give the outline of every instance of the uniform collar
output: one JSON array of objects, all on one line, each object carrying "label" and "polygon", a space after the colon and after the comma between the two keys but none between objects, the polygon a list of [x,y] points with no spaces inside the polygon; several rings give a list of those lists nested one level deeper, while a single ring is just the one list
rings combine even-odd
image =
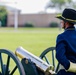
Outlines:
[{"label": "uniform collar", "polygon": [[75,30],[75,27],[73,26],[69,26],[71,27],[68,27],[64,30]]}]

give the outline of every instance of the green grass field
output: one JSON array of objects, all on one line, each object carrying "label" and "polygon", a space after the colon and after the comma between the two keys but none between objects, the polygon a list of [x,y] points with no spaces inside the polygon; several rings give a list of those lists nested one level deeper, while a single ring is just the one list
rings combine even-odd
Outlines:
[{"label": "green grass field", "polygon": [[[37,56],[39,56],[46,48],[50,47],[55,46],[56,42],[56,38],[57,36],[60,32],[58,28],[20,28],[16,29],[12,28],[0,28],[0,49],[4,49],[2,48],[10,50],[13,52],[15,52],[16,48],[20,46],[21,46],[25,49],[29,51]],[[17,73],[16,75],[18,75]]]},{"label": "green grass field", "polygon": [[55,46],[56,40],[56,38],[59,33],[59,29],[57,28],[19,28],[16,30],[13,28],[0,28],[0,48],[5,48],[10,50],[14,52],[15,52],[16,48],[19,46],[21,46],[34,54],[38,56],[43,50],[49,47],[54,46]]}]

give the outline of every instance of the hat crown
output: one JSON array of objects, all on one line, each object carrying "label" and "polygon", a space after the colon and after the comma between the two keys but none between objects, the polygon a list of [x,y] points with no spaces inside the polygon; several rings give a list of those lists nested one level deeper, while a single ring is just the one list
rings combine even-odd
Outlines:
[{"label": "hat crown", "polygon": [[62,16],[67,19],[76,20],[76,11],[73,9],[72,9],[67,8],[63,11]]},{"label": "hat crown", "polygon": [[71,23],[76,24],[76,10],[70,8],[66,8],[66,10],[65,8],[62,14],[63,15],[58,15],[55,17],[64,21],[66,21]]}]

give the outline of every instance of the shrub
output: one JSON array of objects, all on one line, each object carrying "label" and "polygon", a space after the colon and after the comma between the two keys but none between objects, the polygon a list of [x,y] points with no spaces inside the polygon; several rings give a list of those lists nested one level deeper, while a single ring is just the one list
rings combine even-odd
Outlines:
[{"label": "shrub", "polygon": [[56,22],[51,22],[49,26],[52,27],[58,27],[58,23]]},{"label": "shrub", "polygon": [[25,23],[24,27],[33,27],[35,26],[31,23]]}]

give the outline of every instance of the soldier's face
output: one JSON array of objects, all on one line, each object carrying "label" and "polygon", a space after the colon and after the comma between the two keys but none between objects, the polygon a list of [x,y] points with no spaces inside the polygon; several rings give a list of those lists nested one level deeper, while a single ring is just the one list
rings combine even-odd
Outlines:
[{"label": "soldier's face", "polygon": [[61,21],[60,24],[61,22],[61,26],[64,30],[66,28],[65,23],[62,19]]}]

